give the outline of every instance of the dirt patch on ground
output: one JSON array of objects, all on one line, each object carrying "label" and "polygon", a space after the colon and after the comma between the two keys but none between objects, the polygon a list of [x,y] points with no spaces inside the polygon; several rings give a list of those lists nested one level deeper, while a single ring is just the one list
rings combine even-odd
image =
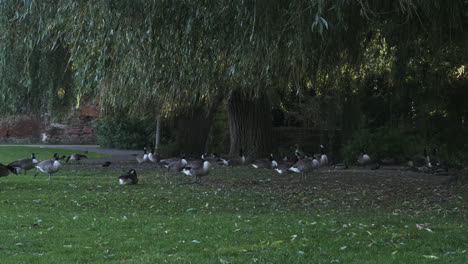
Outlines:
[{"label": "dirt patch on ground", "polygon": [[[457,184],[452,184],[448,181],[457,171],[449,172],[449,175],[438,175],[427,173],[410,171],[401,166],[384,166],[377,170],[371,170],[367,168],[353,167],[343,170],[337,170],[330,167],[320,169],[305,175],[290,173],[281,175],[272,170],[260,169],[254,169],[248,166],[240,167],[222,167],[213,169],[208,176],[203,178],[200,188],[208,190],[234,190],[258,193],[260,195],[269,195],[271,199],[285,202],[290,206],[295,204],[299,207],[321,207],[372,208],[387,207],[396,208],[415,207],[435,209],[442,204],[455,202],[461,205],[457,208],[466,215],[466,202],[468,187]],[[137,164],[134,153],[130,155],[122,155],[84,161],[79,164],[73,164],[69,166],[84,166],[115,173],[116,177],[133,167],[143,179],[142,183],[154,173],[163,177],[156,176],[156,182],[161,183],[184,184],[191,184],[191,178],[181,173],[168,172],[166,168],[153,163]],[[110,161],[111,165],[107,167],[100,166],[106,161]]]}]

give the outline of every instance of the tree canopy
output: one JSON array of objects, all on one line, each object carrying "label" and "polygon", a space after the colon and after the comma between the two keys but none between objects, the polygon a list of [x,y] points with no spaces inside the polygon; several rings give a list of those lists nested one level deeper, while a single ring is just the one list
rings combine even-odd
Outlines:
[{"label": "tree canopy", "polygon": [[468,0],[443,1],[439,0],[361,0],[357,1],[307,0],[288,1],[272,0],[233,1],[225,0],[149,1],[145,0],[123,1],[84,1],[62,0],[53,1],[9,0],[0,5],[0,31],[2,38],[0,45],[0,108],[4,114],[38,110],[55,112],[74,103],[81,95],[90,94],[98,98],[102,107],[110,113],[123,109],[141,113],[171,113],[195,104],[209,105],[220,98],[229,98],[233,92],[240,91],[249,97],[267,96],[274,105],[290,110],[314,97],[312,115],[322,109],[329,109],[329,114],[318,118],[332,127],[352,117],[341,117],[358,99],[371,124],[380,125],[378,120],[387,119],[397,125],[402,118],[409,120],[422,113],[442,114],[452,111],[455,118],[466,118],[466,112],[456,98],[466,98],[466,92],[461,91],[467,79],[466,33]]}]

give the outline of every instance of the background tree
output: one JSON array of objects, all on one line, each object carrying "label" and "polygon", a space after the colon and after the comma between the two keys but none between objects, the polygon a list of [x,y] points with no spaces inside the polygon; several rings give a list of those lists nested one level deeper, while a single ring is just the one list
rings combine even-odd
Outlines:
[{"label": "background tree", "polygon": [[[317,122],[324,128],[343,128],[345,137],[360,128],[397,127],[403,124],[427,130],[434,117],[440,116],[438,129],[450,120],[457,120],[450,128],[465,128],[466,110],[456,98],[466,96],[459,87],[466,81],[466,53],[462,51],[467,42],[463,31],[466,26],[466,1],[458,0],[449,2],[408,0],[390,1],[337,1],[325,0],[303,1],[164,1],[75,1],[67,0],[44,2],[25,1],[7,1],[1,6],[3,42],[2,85],[4,108],[13,113],[24,101],[32,105],[30,110],[52,105],[53,100],[71,98],[87,93],[97,97],[106,113],[112,113],[116,109],[128,109],[135,114],[173,114],[202,105],[205,110],[214,109],[221,99],[227,102],[231,141],[230,154],[236,154],[241,147],[253,158],[271,151],[271,110],[273,106],[304,104],[304,109],[311,108]],[[28,82],[12,92],[11,84],[20,84],[25,72],[30,76],[37,76],[36,82]],[[63,76],[64,80],[72,79],[74,85],[62,86],[63,81],[55,76]],[[54,81],[46,81],[51,68],[63,74],[52,74]],[[48,61],[50,52],[60,54],[55,61]],[[443,133],[437,137],[439,142],[451,138]],[[42,96],[26,97],[34,89]]]}]

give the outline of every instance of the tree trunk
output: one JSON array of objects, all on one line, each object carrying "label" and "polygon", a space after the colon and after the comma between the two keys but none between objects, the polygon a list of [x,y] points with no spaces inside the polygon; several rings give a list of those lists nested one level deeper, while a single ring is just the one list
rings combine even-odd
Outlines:
[{"label": "tree trunk", "polygon": [[207,151],[207,144],[209,133],[211,129],[215,112],[222,100],[220,96],[212,103],[207,113],[206,109],[206,105],[201,105],[193,107],[190,112],[184,114],[178,118],[177,125],[177,134],[176,138],[177,146],[177,150],[190,156],[200,156]]},{"label": "tree trunk", "polygon": [[264,94],[257,98],[243,94],[242,92],[234,91],[228,101],[228,114],[230,137],[230,156],[238,156],[241,148],[245,156],[250,159],[254,159],[262,157],[267,157],[268,154],[272,152],[272,118],[269,98]]},{"label": "tree trunk", "polygon": [[157,117],[156,123],[155,140],[155,151],[157,152],[159,151],[160,139],[160,128],[161,118],[159,114]]}]

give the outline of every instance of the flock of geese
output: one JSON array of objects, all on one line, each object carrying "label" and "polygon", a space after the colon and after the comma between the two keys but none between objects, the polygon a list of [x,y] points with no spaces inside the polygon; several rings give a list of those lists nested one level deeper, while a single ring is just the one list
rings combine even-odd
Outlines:
[{"label": "flock of geese", "polygon": [[[201,177],[208,175],[211,169],[222,166],[227,166],[248,165],[254,169],[266,169],[273,170],[280,174],[293,173],[301,174],[303,178],[312,171],[328,165],[329,161],[324,145],[320,145],[320,154],[316,154],[309,156],[305,155],[296,144],[292,158],[285,157],[280,160],[275,159],[274,155],[270,154],[267,158],[257,160],[249,162],[243,154],[242,148],[238,156],[229,158],[223,157],[217,157],[214,155],[209,156],[206,154],[201,155],[201,159],[189,160],[183,154],[179,157],[167,158],[162,158],[152,150],[148,153],[146,148],[143,149],[143,153],[136,156],[136,160],[138,164],[149,163],[155,163],[159,167],[163,167],[172,172],[180,172],[192,177],[192,183],[201,183]],[[120,176],[119,181],[122,184],[134,184],[138,182],[135,169],[131,169],[127,174]],[[370,158],[366,153],[358,159],[358,163],[365,165]],[[335,164],[335,168],[340,169],[340,164]],[[101,166],[107,166],[111,164],[104,164]]]},{"label": "flock of geese", "polygon": [[[189,160],[183,154],[179,157],[167,158],[163,158],[152,150],[148,153],[146,148],[143,149],[143,153],[135,156],[137,164],[150,163],[157,164],[157,167],[164,168],[171,172],[179,172],[192,177],[192,183],[200,183],[202,177],[208,175],[212,168],[224,166],[249,165],[252,169],[266,169],[273,170],[280,174],[293,173],[301,174],[303,179],[308,173],[328,165],[329,161],[324,145],[320,145],[320,153],[308,156],[295,145],[295,149],[291,159],[286,156],[280,160],[275,159],[274,155],[270,154],[267,158],[257,160],[250,162],[243,154],[242,148],[238,156],[229,158],[212,156],[205,154],[201,155],[201,159]],[[30,158],[25,158],[14,161],[6,165],[0,164],[0,177],[9,175],[10,173],[17,174],[24,170],[25,176],[28,170],[37,169],[35,176],[40,172],[48,174],[50,179],[52,174],[58,172],[61,166],[60,160],[80,162],[79,161],[88,157],[85,155],[76,153],[69,156],[59,156],[56,152],[51,160],[38,161],[34,153],[32,153]],[[409,159],[408,166],[423,171],[426,169],[438,168],[440,164],[434,149],[432,154],[428,155],[426,149],[424,149],[424,154],[416,155]],[[138,178],[136,170],[132,168],[126,173],[119,176],[118,180],[119,184],[125,185],[138,184]],[[372,170],[380,168],[380,162],[374,162],[368,154],[362,149],[356,161],[360,165],[365,166],[369,165]],[[347,163],[332,164],[334,169],[348,169]],[[112,163],[108,161],[101,165],[108,168]]]},{"label": "flock of geese", "polygon": [[0,177],[4,176],[8,176],[10,173],[17,174],[23,171],[26,176],[27,171],[36,168],[37,170],[34,176],[37,176],[40,171],[49,175],[49,181],[52,174],[58,172],[61,166],[60,160],[66,158],[66,162],[73,161],[78,161],[84,158],[87,158],[87,156],[82,154],[73,154],[67,157],[65,156],[60,157],[57,152],[53,155],[53,159],[49,160],[40,161],[40,163],[36,158],[35,153],[32,153],[30,158],[23,158],[12,162],[7,165],[0,164]]}]

